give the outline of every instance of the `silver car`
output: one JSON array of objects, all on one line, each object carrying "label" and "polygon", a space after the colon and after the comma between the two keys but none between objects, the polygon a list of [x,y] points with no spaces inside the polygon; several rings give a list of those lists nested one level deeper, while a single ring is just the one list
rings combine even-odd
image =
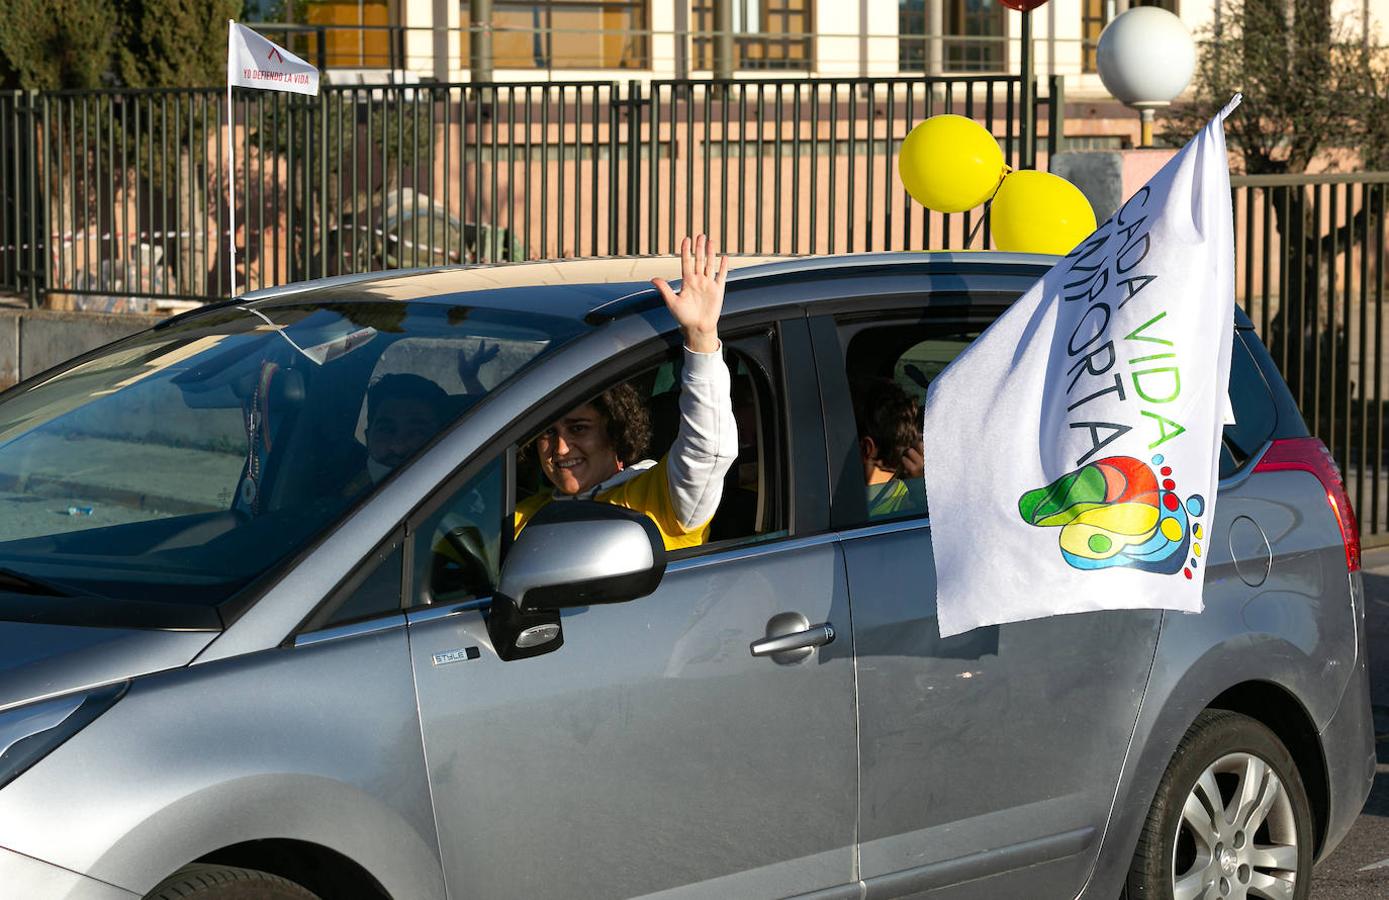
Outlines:
[{"label": "silver car", "polygon": [[[930,522],[921,506],[883,515],[867,499],[853,407],[856,382],[888,379],[912,398],[1051,263],[1048,257],[908,253],[746,264],[731,275],[721,326],[741,444],[706,545],[667,553],[647,520],[608,505],[575,503],[514,533],[514,507],[541,485],[530,441],[563,411],[622,381],[649,406],[654,453],[671,441],[680,362],[675,324],[645,278],[673,272],[671,260],[582,262],[348,277],[275,291],[186,314],[27,381],[0,396],[0,893],[4,898],[528,898],[647,897],[1306,898],[1313,865],[1343,838],[1366,798],[1374,772],[1358,537],[1342,483],[1245,319],[1238,319],[1214,538],[1208,542],[1205,613],[1098,612],[990,627],[942,640],[936,626]],[[449,411],[400,465],[371,465],[369,387],[395,374],[436,384]]]}]

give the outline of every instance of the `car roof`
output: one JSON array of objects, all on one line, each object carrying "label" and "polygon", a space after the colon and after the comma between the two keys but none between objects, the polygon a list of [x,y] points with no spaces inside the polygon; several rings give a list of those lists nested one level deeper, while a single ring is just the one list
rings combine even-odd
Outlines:
[{"label": "car roof", "polygon": [[[595,324],[660,305],[659,296],[648,281],[661,275],[678,284],[679,257],[658,256],[560,260],[384,271],[331,277],[250,292],[228,302],[206,306],[164,321],[163,326],[220,307],[388,300],[486,307],[553,316]],[[730,255],[729,291],[797,281],[823,281],[829,278],[926,275],[1003,276],[1012,285],[1031,283],[1059,260],[1057,256],[996,251],[900,251],[809,256]],[[1236,307],[1236,325],[1244,330],[1253,327],[1242,309]]]},{"label": "car roof", "polygon": [[[616,317],[629,309],[644,308],[655,295],[649,278],[661,276],[678,283],[679,257],[672,256],[547,261],[376,272],[322,279],[251,292],[235,300],[236,304],[268,305],[389,300],[503,308],[518,311],[591,321]],[[1059,257],[991,251],[906,251],[795,257],[730,255],[729,289],[752,287],[763,282],[874,274],[1001,273],[1036,276],[1056,262]]]}]

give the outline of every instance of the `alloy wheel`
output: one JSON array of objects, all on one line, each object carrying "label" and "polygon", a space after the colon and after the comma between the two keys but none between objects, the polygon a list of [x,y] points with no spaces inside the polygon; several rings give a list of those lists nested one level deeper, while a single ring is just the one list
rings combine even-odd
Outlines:
[{"label": "alloy wheel", "polygon": [[1295,895],[1299,856],[1296,822],[1292,801],[1273,767],[1256,755],[1238,751],[1221,757],[1204,770],[1187,795],[1176,831],[1172,867],[1173,900],[1291,900]]}]

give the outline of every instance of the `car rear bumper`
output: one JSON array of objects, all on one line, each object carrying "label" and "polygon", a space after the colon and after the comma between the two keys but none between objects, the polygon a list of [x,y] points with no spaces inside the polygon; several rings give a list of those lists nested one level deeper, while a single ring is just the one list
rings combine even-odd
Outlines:
[{"label": "car rear bumper", "polygon": [[[1359,637],[1356,664],[1336,711],[1319,735],[1326,761],[1329,798],[1329,812],[1326,836],[1318,858],[1324,858],[1336,848],[1356,821],[1371,790],[1377,767],[1374,727],[1371,709],[1364,622],[1362,615],[1358,621]],[[1363,591],[1357,574],[1352,580],[1352,590],[1358,603],[1363,605]]]},{"label": "car rear bumper", "polygon": [[137,900],[138,895],[114,886],[0,847],[0,891],[5,897],[26,898],[43,898],[47,900]]}]

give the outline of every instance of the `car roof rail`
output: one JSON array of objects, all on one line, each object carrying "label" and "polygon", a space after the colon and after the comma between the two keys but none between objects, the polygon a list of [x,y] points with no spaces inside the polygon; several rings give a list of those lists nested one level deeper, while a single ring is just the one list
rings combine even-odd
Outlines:
[{"label": "car roof rail", "polygon": [[[851,278],[877,274],[907,274],[914,270],[924,274],[998,274],[1001,267],[1017,267],[1020,274],[1032,274],[1055,264],[1060,257],[1048,255],[989,251],[901,251],[792,258],[733,270],[728,273],[727,284],[730,291],[829,278]],[[662,302],[658,290],[645,288],[601,304],[584,316],[586,324],[599,325],[623,317],[659,308]],[[670,283],[678,290],[680,281],[676,279]]]}]

